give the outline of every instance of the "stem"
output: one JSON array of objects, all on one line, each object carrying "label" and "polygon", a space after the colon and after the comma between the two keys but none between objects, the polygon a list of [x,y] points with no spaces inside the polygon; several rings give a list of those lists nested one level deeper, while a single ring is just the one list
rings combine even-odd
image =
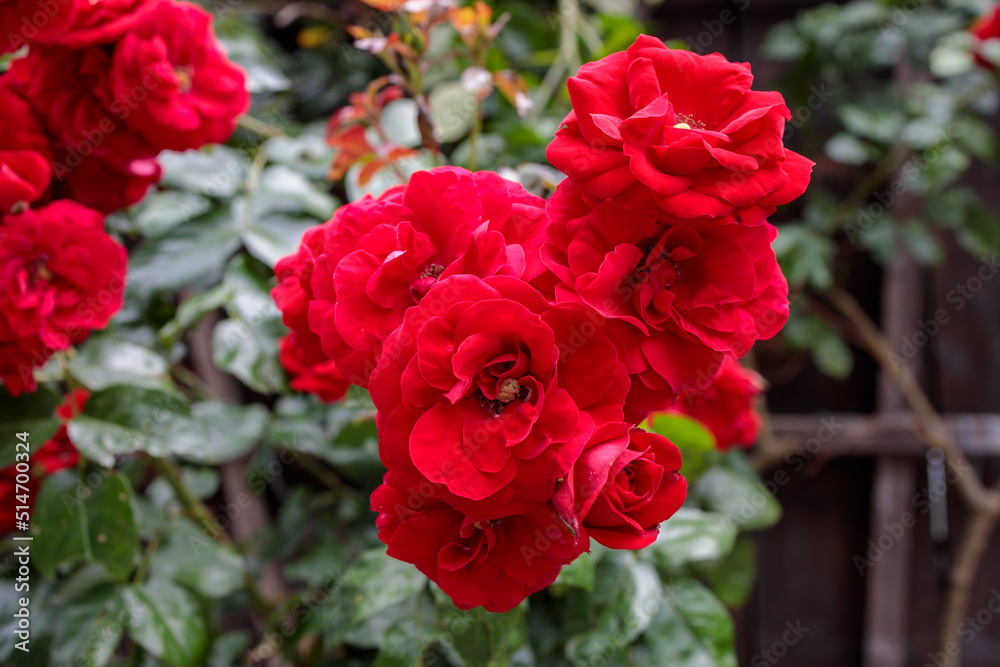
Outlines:
[{"label": "stem", "polygon": [[180,469],[172,459],[157,457],[153,459],[158,471],[166,480],[172,488],[186,513],[198,523],[207,534],[221,544],[235,548],[235,544],[226,532],[220,529],[205,505],[194,495],[183,481]]},{"label": "stem", "polygon": [[[171,486],[187,514],[197,521],[205,532],[216,541],[237,551],[241,551],[229,535],[218,526],[205,505],[194,495],[183,481],[179,467],[170,459],[157,457],[153,459],[158,470]],[[265,618],[272,612],[272,606],[258,589],[256,582],[249,571],[245,569],[243,580],[244,588],[255,610]]]},{"label": "stem", "polygon": [[947,660],[942,667],[961,667],[961,654],[948,648],[961,646],[959,639],[976,573],[998,519],[998,515],[982,512],[974,512],[971,517],[963,535],[954,561],[949,571],[948,580],[949,585],[943,613],[939,646]]},{"label": "stem", "polygon": [[482,115],[481,102],[477,99],[474,111],[473,123],[469,138],[469,158],[467,167],[469,171],[475,171],[477,166],[477,158],[478,142],[479,136],[482,130]]},{"label": "stem", "polygon": [[270,138],[285,136],[285,132],[281,129],[266,122],[249,115],[243,115],[237,120],[238,125],[243,128],[262,136]]},{"label": "stem", "polygon": [[145,579],[148,573],[151,559],[159,547],[162,535],[160,530],[155,530],[144,552],[139,566],[133,578],[133,585],[141,584]]}]

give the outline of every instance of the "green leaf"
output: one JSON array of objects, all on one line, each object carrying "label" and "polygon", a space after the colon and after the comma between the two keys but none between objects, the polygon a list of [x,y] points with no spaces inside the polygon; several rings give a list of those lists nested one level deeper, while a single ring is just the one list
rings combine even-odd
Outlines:
[{"label": "green leaf", "polygon": [[248,631],[240,630],[219,636],[212,644],[211,650],[207,660],[207,667],[231,667],[238,664],[243,654],[250,648],[251,637]]},{"label": "green leaf", "polygon": [[201,401],[192,406],[192,417],[204,427],[207,446],[195,451],[189,451],[184,454],[186,459],[214,465],[236,459],[244,455],[261,439],[270,414],[265,407],[257,404],[245,405],[235,405],[217,401]]},{"label": "green leaf", "polygon": [[267,47],[269,43],[254,34],[224,35],[220,40],[225,46],[227,57],[242,67],[246,74],[247,88],[252,94],[277,92],[287,90],[292,86],[292,82],[281,70]]},{"label": "green leaf", "polygon": [[612,655],[616,654],[630,644],[646,630],[660,605],[661,584],[658,575],[651,565],[645,562],[637,562],[631,552],[609,551],[597,565],[596,590],[587,600],[584,608],[599,609],[588,630],[570,637],[565,646],[565,654],[572,664],[582,667],[603,663]]},{"label": "green leaf", "polygon": [[210,150],[177,152],[171,151],[162,151],[158,158],[163,168],[163,176],[161,186],[205,195],[221,199],[229,199],[235,196],[245,182],[250,163],[249,158],[242,152],[222,145],[213,145]]},{"label": "green leaf", "polygon": [[1000,225],[994,212],[977,200],[967,210],[957,234],[957,238],[962,247],[974,255],[981,257],[995,253],[1000,247]]},{"label": "green leaf", "polygon": [[201,450],[205,447],[205,432],[203,426],[192,419],[187,405],[176,396],[160,391],[138,387],[115,386],[92,394],[83,411],[68,424],[68,433],[71,440],[84,455],[105,467],[114,466],[115,456],[142,450],[154,456],[163,456],[175,453],[184,454]]},{"label": "green leaf", "polygon": [[849,133],[841,132],[830,138],[825,145],[824,150],[827,156],[836,162],[849,165],[862,165],[872,157],[872,147],[860,139]]},{"label": "green leaf", "polygon": [[437,608],[438,628],[436,639],[447,647],[468,667],[505,667],[510,665],[513,654],[523,647],[527,639],[525,603],[505,613],[492,613],[479,608],[464,611],[457,609],[448,596],[435,586],[434,593]]},{"label": "green leaf", "polygon": [[185,286],[195,285],[217,275],[224,262],[241,246],[240,236],[229,209],[217,209],[193,222],[182,225],[163,238],[146,240],[130,257],[129,288],[142,296],[161,291],[173,291]]},{"label": "green leaf", "polygon": [[707,512],[685,506],[680,509],[669,519],[661,525],[659,535],[654,543],[641,552],[642,557],[647,558],[657,566],[668,571],[676,571],[686,564],[719,560],[732,550],[736,537],[736,527],[725,517],[716,513]]},{"label": "green leaf", "polygon": [[773,245],[774,251],[790,285],[800,285],[808,283],[820,290],[827,288],[832,284],[832,275],[829,268],[836,250],[835,246],[829,238],[814,231],[803,225],[782,225],[779,234]]},{"label": "green leaf", "polygon": [[355,588],[357,593],[350,618],[350,623],[355,624],[368,619],[416,594],[426,586],[428,580],[411,565],[387,556],[384,546],[366,550],[344,573],[343,584]]},{"label": "green leaf", "polygon": [[124,476],[116,473],[103,478],[94,486],[89,479],[86,485],[80,485],[72,472],[67,471],[47,478],[37,496],[32,529],[35,539],[34,563],[45,576],[53,578],[59,565],[80,559],[102,564],[110,577],[124,581],[130,574],[138,555],[139,537],[135,519],[131,486]]},{"label": "green leaf", "polygon": [[213,333],[213,359],[219,367],[237,377],[248,386],[261,393],[275,393],[285,388],[285,376],[277,355],[278,341],[287,332],[280,320],[280,314],[270,296],[268,281],[248,257],[236,257],[227,267],[224,282],[231,291],[232,297],[224,304],[230,319],[219,323]]},{"label": "green leaf", "polygon": [[283,215],[270,215],[242,231],[241,238],[248,251],[256,258],[273,268],[280,259],[296,252],[303,236],[308,229],[316,225],[318,221],[314,219],[306,219],[294,218]]},{"label": "green leaf", "polygon": [[136,587],[128,587],[123,592],[123,599],[129,615],[129,634],[142,648],[163,661],[176,667],[186,667],[201,664],[207,651],[208,642],[205,623],[196,600],[185,590],[167,581],[158,580],[146,582]]},{"label": "green leaf", "polygon": [[758,530],[773,525],[781,518],[781,506],[752,470],[745,468],[740,464],[738,452],[729,452],[726,463],[712,468],[705,473],[694,486],[694,491],[707,507],[726,516],[737,526],[746,530]]},{"label": "green leaf", "polygon": [[661,413],[653,416],[650,425],[652,431],[667,438],[680,449],[682,456],[682,472],[689,483],[693,482],[711,465],[717,461],[719,455],[715,450],[715,439],[712,433],[700,422],[685,415],[670,413]]},{"label": "green leaf", "polygon": [[338,202],[327,190],[325,184],[321,186],[290,166],[280,165],[271,165],[263,171],[254,194],[252,210],[254,219],[258,221],[276,213],[280,213],[313,218],[312,224],[327,220],[332,217]]},{"label": "green leaf", "polygon": [[195,193],[169,190],[162,192],[152,192],[143,199],[135,214],[135,229],[144,236],[149,237],[163,236],[181,224],[194,219],[207,212],[211,207],[210,199]]},{"label": "green leaf", "polygon": [[78,355],[69,362],[68,369],[71,375],[92,391],[102,390],[116,385],[127,385],[157,390],[172,391],[173,385],[169,378],[169,366],[167,360],[146,347],[109,335],[102,335],[89,340],[80,349]]},{"label": "green leaf", "polygon": [[222,283],[206,290],[196,293],[181,303],[176,312],[175,318],[162,327],[158,333],[159,337],[163,340],[170,341],[176,338],[183,330],[192,328],[206,315],[221,307],[232,298],[232,286]]},{"label": "green leaf", "polygon": [[0,439],[0,468],[6,467],[16,462],[16,445],[19,441],[14,434],[25,432],[29,434],[29,441],[32,451],[37,451],[55,432],[60,424],[55,411],[62,401],[59,396],[45,388],[39,388],[36,392],[22,395],[17,399],[5,394],[0,402],[0,433],[5,434]]},{"label": "green leaf", "polygon": [[671,655],[671,664],[680,666],[717,667],[736,667],[736,657],[734,651],[734,634],[732,620],[727,609],[706,587],[691,579],[678,579],[664,586],[664,601],[645,636],[645,642],[649,645],[651,654],[656,656]]},{"label": "green leaf", "polygon": [[466,135],[471,129],[475,114],[478,110],[475,96],[460,83],[455,80],[438,84],[431,92],[429,96],[430,114],[434,130],[434,136],[441,143],[448,143],[456,141]]},{"label": "green leaf", "polygon": [[[415,147],[421,145],[421,137],[417,122],[418,110],[416,102],[411,99],[401,99],[389,103],[383,108],[381,116],[383,126],[389,142],[398,146]],[[372,145],[380,143],[377,136]]]},{"label": "green leaf", "polygon": [[749,598],[753,591],[757,570],[756,552],[753,538],[745,534],[739,536],[734,549],[718,564],[706,572],[707,580],[715,594],[729,607],[735,609],[744,605]]},{"label": "green leaf", "polygon": [[82,594],[65,601],[57,618],[52,653],[54,663],[86,667],[101,667],[109,663],[121,641],[125,616],[117,586],[106,583],[88,589]]},{"label": "green leaf", "polygon": [[208,537],[203,530],[189,521],[177,519],[166,525],[163,541],[150,560],[150,580],[165,579],[181,584],[208,598],[222,598],[240,589],[243,583],[244,565],[242,557],[230,548],[222,545]]},{"label": "green leaf", "polygon": [[562,567],[552,587],[565,586],[579,588],[588,591],[593,591],[595,586],[596,558],[592,553],[583,553],[577,559]]}]

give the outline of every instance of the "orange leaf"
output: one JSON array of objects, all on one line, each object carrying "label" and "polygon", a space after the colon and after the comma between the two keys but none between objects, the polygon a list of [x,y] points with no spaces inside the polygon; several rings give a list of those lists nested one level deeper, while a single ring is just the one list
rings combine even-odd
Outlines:
[{"label": "orange leaf", "polygon": [[400,9],[405,4],[406,0],[361,0],[366,4],[378,10],[389,12],[394,12]]}]

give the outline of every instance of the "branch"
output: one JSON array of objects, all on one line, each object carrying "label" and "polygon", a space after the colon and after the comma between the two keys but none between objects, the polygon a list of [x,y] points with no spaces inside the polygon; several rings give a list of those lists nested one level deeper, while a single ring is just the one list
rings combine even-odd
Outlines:
[{"label": "branch", "polygon": [[949,436],[943,421],[913,376],[897,356],[888,340],[851,295],[839,288],[833,288],[826,293],[827,299],[850,323],[856,331],[865,349],[879,364],[882,370],[896,385],[915,414],[918,434],[927,446],[940,449],[944,454],[946,463],[956,474],[956,484],[961,495],[971,512],[968,525],[962,537],[955,560],[949,571],[947,596],[941,620],[940,649],[946,657],[945,667],[960,667],[961,662],[959,637],[961,621],[968,607],[972,584],[991,535],[1000,516],[1000,487],[987,489],[973,470],[969,461]]},{"label": "branch", "polygon": [[839,288],[833,287],[825,293],[827,299],[850,323],[857,333],[864,348],[879,364],[883,372],[895,383],[915,414],[918,434],[927,446],[940,449],[946,457],[946,462],[957,475],[956,483],[964,501],[972,510],[1000,514],[1000,494],[987,489],[976,475],[964,474],[973,466],[949,436],[945,424],[913,376],[896,354],[888,340],[852,296]]}]

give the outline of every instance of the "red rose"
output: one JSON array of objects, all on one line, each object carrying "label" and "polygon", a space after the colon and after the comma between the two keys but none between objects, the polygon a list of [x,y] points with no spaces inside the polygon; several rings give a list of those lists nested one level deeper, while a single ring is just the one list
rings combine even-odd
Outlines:
[{"label": "red rose", "polygon": [[370,391],[378,412],[380,454],[386,467],[416,474],[441,487],[441,497],[458,510],[476,520],[488,520],[519,513],[551,498],[557,480],[571,468],[596,424],[621,421],[622,406],[628,387],[627,375],[614,343],[595,326],[588,310],[575,305],[551,306],[525,282],[511,277],[477,278],[461,274],[435,284],[417,305],[407,310],[402,325],[387,338],[380,362],[371,377]]},{"label": "red rose", "polygon": [[350,386],[334,363],[323,354],[318,336],[309,332],[288,334],[279,343],[279,360],[291,378],[290,383],[291,388],[300,392],[314,394],[327,403],[333,403],[343,398]]},{"label": "red rose", "polygon": [[7,212],[20,202],[30,204],[40,198],[48,188],[51,176],[51,169],[45,157],[34,151],[26,150],[14,151],[0,150],[0,214]]},{"label": "red rose", "polygon": [[[76,389],[66,396],[62,405],[57,408],[56,412],[62,423],[54,435],[33,453],[29,470],[28,495],[28,507],[32,507],[42,479],[61,470],[75,466],[79,461],[79,455],[68,436],[66,425],[71,419],[81,412],[90,394],[86,389]],[[5,509],[0,520],[0,535],[6,534],[15,530],[15,517],[14,506],[23,504],[15,497],[24,493],[16,489],[18,471],[15,464],[0,470],[0,503]]]},{"label": "red rose", "polygon": [[282,314],[283,322],[292,332],[280,342],[279,359],[291,378],[291,387],[298,391],[315,394],[326,402],[335,402],[344,396],[350,384],[346,381],[334,362],[323,352],[320,337],[309,329],[308,316],[309,302],[312,298],[311,282],[316,256],[322,253],[330,223],[323,224],[307,231],[296,254],[283,258],[274,269],[279,282],[272,291],[272,296]]},{"label": "red rose", "polygon": [[[624,549],[639,549],[653,542],[658,534],[658,527],[681,507],[686,497],[687,483],[680,473],[681,455],[677,447],[664,437],[621,423],[600,426],[576,463],[564,489],[573,491],[574,506],[588,535],[606,547]],[[565,494],[559,493],[556,500],[557,507],[565,501]]]},{"label": "red rose", "polygon": [[754,408],[755,398],[763,392],[763,380],[755,371],[743,367],[733,358],[727,355],[724,359],[718,373],[710,385],[703,390],[699,388],[688,388],[679,397],[672,410],[689,416],[703,423],[714,435],[717,449],[726,450],[733,446],[749,447],[756,441],[761,425],[761,418]]},{"label": "red rose", "polygon": [[[0,378],[9,394],[16,397],[26,392],[33,392],[38,388],[34,376],[33,369],[44,365],[51,358],[52,350],[46,347],[36,336],[20,338],[11,328],[5,317],[0,313]],[[0,299],[0,307],[4,304]]]},{"label": "red rose", "polygon": [[51,176],[50,159],[50,142],[39,119],[28,103],[8,83],[8,79],[0,79],[0,215],[6,213],[18,202],[32,203],[41,197],[48,188]]},{"label": "red rose", "polygon": [[508,275],[530,279],[544,270],[537,252],[548,222],[542,199],[526,192],[522,187],[491,172],[472,173],[456,167],[443,167],[414,174],[407,185],[392,188],[376,200],[368,197],[339,209],[333,218],[323,254],[317,257],[313,281],[314,300],[310,304],[309,320],[312,330],[321,335],[323,348],[352,383],[365,387],[379,356],[382,342],[402,321],[405,310],[417,303],[434,283],[457,273],[479,276]]},{"label": "red rose", "polygon": [[43,122],[49,135],[53,137],[53,176],[56,181],[56,196],[69,198],[104,213],[116,211],[139,201],[160,176],[160,169],[155,160],[158,151],[140,135],[129,129],[121,119],[129,114],[129,107],[139,105],[134,98],[114,99],[108,77],[112,60],[103,49],[96,47],[78,50],[61,47],[34,47],[28,56],[13,63],[10,73],[15,86],[37,111],[43,114]]},{"label": "red rose", "polygon": [[30,209],[18,215],[8,215],[0,227],[0,317],[14,337],[21,339],[35,338],[52,350],[64,349],[84,339],[91,330],[103,328],[122,305],[127,257],[125,249],[106,233],[101,215],[74,202],[58,201],[36,210]]},{"label": "red rose", "polygon": [[[83,159],[77,168],[56,172],[62,174],[62,180],[57,184],[56,195],[61,198],[71,199],[103,213],[108,214],[128,207],[140,201],[151,187],[160,180],[162,172],[160,164],[154,159],[117,160],[113,158],[95,159]],[[62,153],[65,158],[73,159],[74,153]],[[58,161],[55,169],[60,170]]]},{"label": "red rose", "polygon": [[[978,41],[983,41],[993,39],[1000,39],[1000,4],[990,12],[980,17],[971,27],[970,31]],[[982,45],[976,44],[973,49],[976,61],[982,66],[991,69],[996,67],[996,64],[986,60],[979,52]]]},{"label": "red rose", "polygon": [[781,204],[791,201],[806,191],[812,162],[782,147],[785,121],[792,117],[779,93],[749,90],[753,79],[748,64],[731,63],[719,54],[705,56],[666,47],[660,40],[642,34],[627,51],[585,65],[567,82],[573,107],[547,151],[548,160],[578,185],[591,205],[610,198],[631,209],[646,212],[660,211],[684,219],[727,217],[753,226],[761,223]]},{"label": "red rose", "polygon": [[756,226],[733,224],[693,225],[631,211],[610,200],[592,208],[581,200],[577,186],[565,180],[547,204],[552,221],[549,240],[543,246],[543,257],[556,280],[550,291],[557,302],[581,301],[612,321],[627,355],[629,374],[636,376],[629,399],[630,419],[648,410],[666,408],[677,392],[711,375],[706,369],[717,368],[726,352],[743,357],[757,339],[774,337],[788,317],[787,286],[770,245],[778,231],[768,223]]},{"label": "red rose", "polygon": [[73,22],[77,8],[77,0],[0,0],[0,54],[17,51],[30,42],[52,39],[64,34]]},{"label": "red rose", "polygon": [[178,150],[195,149],[207,144],[225,142],[234,131],[237,117],[249,110],[249,102],[244,73],[226,57],[214,34],[211,15],[199,7],[188,3],[161,0],[116,44],[111,75],[112,89],[117,100],[135,99],[140,102],[132,107],[125,119],[126,123],[144,136],[148,142],[160,149]]},{"label": "red rose", "polygon": [[75,5],[74,20],[64,31],[36,40],[42,42],[57,44],[77,49],[96,45],[113,43],[155,6],[157,0],[53,0],[64,4]]},{"label": "red rose", "polygon": [[372,495],[372,509],[378,512],[379,538],[388,545],[388,555],[413,564],[451,597],[457,607],[465,609],[481,606],[492,612],[505,612],[516,606],[529,595],[551,584],[564,564],[569,563],[582,553],[584,546],[581,534],[573,535],[548,505],[538,505],[524,513],[489,521],[474,521],[435,497],[432,488],[413,487],[405,474],[395,471],[385,473],[384,482]]}]

